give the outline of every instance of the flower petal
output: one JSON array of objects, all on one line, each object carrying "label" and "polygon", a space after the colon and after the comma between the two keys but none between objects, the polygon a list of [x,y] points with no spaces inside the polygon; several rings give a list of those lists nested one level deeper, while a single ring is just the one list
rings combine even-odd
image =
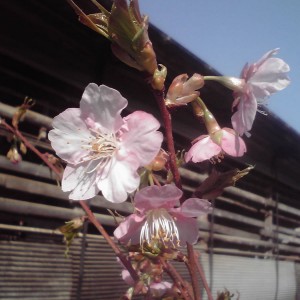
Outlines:
[{"label": "flower petal", "polygon": [[120,117],[120,112],[126,107],[128,103],[126,99],[122,97],[118,91],[103,85],[98,86],[98,85],[94,83],[90,83],[86,88],[83,94],[82,98],[80,102],[80,108],[82,112],[82,118],[85,119],[86,123],[90,125],[91,123],[95,122],[102,133],[116,133],[123,124],[123,120],[121,116]]},{"label": "flower petal", "polygon": [[149,210],[157,208],[164,208],[168,209],[173,207],[179,205],[179,200],[182,195],[182,191],[174,185],[168,184],[163,186],[152,186],[146,187],[137,192],[134,199],[135,204],[135,208],[142,213],[144,213]]},{"label": "flower petal", "polygon": [[195,163],[204,161],[205,160],[209,159],[216,155],[218,155],[221,151],[221,147],[215,143],[214,143],[210,137],[211,136],[202,136],[202,139],[200,136],[200,140],[194,144],[185,156],[185,161],[187,162],[191,160]]},{"label": "flower petal", "polygon": [[196,219],[192,218],[185,217],[183,216],[180,213],[173,216],[176,216],[176,224],[178,229],[180,241],[180,245],[182,246],[186,246],[186,242],[193,244],[197,242],[199,233],[198,228],[198,224]]},{"label": "flower petal", "polygon": [[287,87],[290,83],[287,73],[290,69],[287,63],[285,63],[282,59],[276,58],[270,58],[265,61],[250,79],[247,84],[250,85],[253,93],[257,98],[264,98],[270,96],[271,94],[281,90]]},{"label": "flower petal", "polygon": [[73,200],[86,200],[91,198],[98,194],[99,190],[96,183],[97,179],[97,172],[88,172],[95,168],[97,162],[92,161],[90,162],[85,162],[76,166],[67,165],[64,172],[62,182],[62,190],[66,192],[71,191],[69,198]]},{"label": "flower petal", "polygon": [[246,95],[242,95],[241,94],[239,103],[237,107],[237,110],[233,115],[231,119],[234,130],[241,136],[245,133],[251,130],[256,115],[257,107],[257,102],[253,94],[251,93]]},{"label": "flower petal", "polygon": [[137,172],[138,166],[135,157],[131,156],[119,158],[117,157],[114,158],[109,171],[106,177],[100,179],[97,183],[99,188],[102,192],[103,196],[109,201],[115,203],[119,203],[124,202],[127,198],[129,193],[131,193],[136,190],[140,182],[140,178]]},{"label": "flower petal", "polygon": [[235,157],[239,157],[243,156],[246,151],[246,146],[244,142],[232,129],[228,128],[223,128],[222,131],[223,135],[222,136],[221,145],[223,150],[228,154]]},{"label": "flower petal", "polygon": [[135,155],[139,163],[139,166],[144,166],[150,163],[155,157],[158,153],[160,149],[163,138],[162,133],[157,131],[161,125],[159,123],[152,115],[142,111],[137,111],[124,118],[125,123],[123,127],[123,133],[121,137],[121,148],[125,151]]},{"label": "flower petal", "polygon": [[90,151],[85,149],[81,146],[87,145],[92,137],[92,136],[86,125],[80,116],[80,109],[76,108],[69,108],[57,116],[53,120],[53,125],[54,129],[49,132],[48,137],[51,142],[51,145],[59,157],[71,164],[75,164],[80,162],[81,158],[85,157]]},{"label": "flower petal", "polygon": [[[174,211],[176,210],[176,213],[180,213],[182,216],[187,217],[197,217],[201,215],[209,213],[211,210],[211,204],[208,200],[196,198],[190,198],[186,200],[183,203],[180,208],[175,208]],[[169,211],[172,212],[172,210]]]},{"label": "flower petal", "polygon": [[122,243],[126,244],[130,242],[132,245],[139,244],[140,240],[140,235],[141,229],[145,221],[145,216],[139,216],[136,214],[131,214],[122,221],[116,229],[115,228],[114,234],[115,238]]}]

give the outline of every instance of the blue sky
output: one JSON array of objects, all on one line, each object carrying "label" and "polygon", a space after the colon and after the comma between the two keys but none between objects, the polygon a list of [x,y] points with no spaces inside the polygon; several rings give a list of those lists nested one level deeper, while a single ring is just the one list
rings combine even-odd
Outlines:
[{"label": "blue sky", "polygon": [[300,0],[252,0],[248,1],[242,0],[211,0],[207,1],[197,0],[186,0],[182,1],[170,0],[139,0],[141,12],[149,16],[150,22],[223,74],[238,77],[242,68],[246,62],[252,63],[256,61],[266,52],[275,48],[281,48],[277,56],[283,59],[290,65],[291,71],[289,75],[291,82],[290,86],[275,95],[271,96],[268,107],[272,111],[300,134],[300,7]]}]

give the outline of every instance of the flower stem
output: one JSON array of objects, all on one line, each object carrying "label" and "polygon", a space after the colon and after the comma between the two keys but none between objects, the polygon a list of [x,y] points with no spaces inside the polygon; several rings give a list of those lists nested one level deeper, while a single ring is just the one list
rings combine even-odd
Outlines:
[{"label": "flower stem", "polygon": [[[124,266],[129,272],[134,281],[138,281],[139,277],[135,270],[133,268],[131,264],[113,241],[106,231],[100,223],[96,218],[85,202],[81,200],[79,203],[86,213],[90,222],[94,225],[103,236],[114,251],[116,255],[120,259]],[[1,123],[0,124],[4,126],[7,130],[11,132],[15,135],[31,150],[50,168],[53,172],[61,178],[61,174],[59,170],[47,159],[47,156],[42,153],[34,146],[28,141],[26,137],[24,137],[20,131],[7,124],[5,120],[1,119]]]}]

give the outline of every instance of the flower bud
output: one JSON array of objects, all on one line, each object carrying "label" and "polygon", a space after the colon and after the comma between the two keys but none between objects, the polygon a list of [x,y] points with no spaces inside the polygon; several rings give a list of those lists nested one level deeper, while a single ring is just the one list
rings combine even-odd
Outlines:
[{"label": "flower bud", "polygon": [[8,152],[6,156],[7,156],[7,157],[12,163],[17,164],[22,160],[22,156],[19,153],[16,147],[16,146],[13,145]]},{"label": "flower bud", "polygon": [[182,74],[176,77],[173,81],[169,88],[165,102],[167,106],[173,106],[184,105],[195,100],[200,94],[197,90],[203,87],[204,83],[203,76],[200,75],[196,73],[189,79],[187,74]]}]

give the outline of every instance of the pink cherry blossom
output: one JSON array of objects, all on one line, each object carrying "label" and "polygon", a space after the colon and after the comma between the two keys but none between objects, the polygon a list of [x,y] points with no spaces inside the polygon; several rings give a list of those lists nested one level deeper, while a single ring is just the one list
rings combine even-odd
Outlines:
[{"label": "pink cherry blossom", "polygon": [[251,130],[255,117],[258,105],[265,104],[268,97],[272,94],[283,89],[289,85],[290,81],[287,75],[290,69],[288,65],[282,59],[271,57],[277,53],[279,49],[275,49],[268,52],[257,62],[250,65],[246,64],[242,71],[241,76],[242,80],[239,85],[232,88],[235,90],[234,95],[235,99],[232,107],[237,107],[237,111],[232,115],[232,125],[239,135],[246,133]]},{"label": "pink cherry blossom", "polygon": [[180,206],[179,200],[182,196],[182,191],[173,185],[168,184],[163,186],[150,186],[143,189],[136,193],[134,200],[136,212],[128,216],[120,224],[114,232],[114,236],[122,243],[140,244],[142,247],[155,245],[158,243],[166,246],[175,248],[179,246],[184,246],[186,242],[195,243],[198,237],[198,227],[196,217],[209,212],[210,208],[210,203],[206,200],[195,198],[188,199]]},{"label": "pink cherry blossom", "polygon": [[236,133],[233,129],[228,128],[220,129],[209,135],[202,135],[195,140],[194,139],[193,145],[190,149],[185,156],[185,161],[187,162],[191,160],[195,163],[221,156],[225,153],[231,156],[238,157],[242,156],[246,151],[246,146],[244,142]]},{"label": "pink cherry blossom", "polygon": [[69,108],[54,118],[53,123],[54,129],[49,132],[49,139],[58,156],[67,162],[62,181],[62,190],[70,193],[69,198],[75,200],[85,200],[93,197],[100,191],[107,200],[117,203],[125,201],[128,193],[134,192],[139,184],[139,177],[137,171],[139,167],[149,164],[159,152],[163,138],[161,133],[156,130],[160,127],[159,122],[151,115],[145,112],[137,111],[124,118],[119,114],[127,105],[127,101],[119,92],[104,85],[98,85],[91,83],[86,88],[80,102],[80,108]]}]

